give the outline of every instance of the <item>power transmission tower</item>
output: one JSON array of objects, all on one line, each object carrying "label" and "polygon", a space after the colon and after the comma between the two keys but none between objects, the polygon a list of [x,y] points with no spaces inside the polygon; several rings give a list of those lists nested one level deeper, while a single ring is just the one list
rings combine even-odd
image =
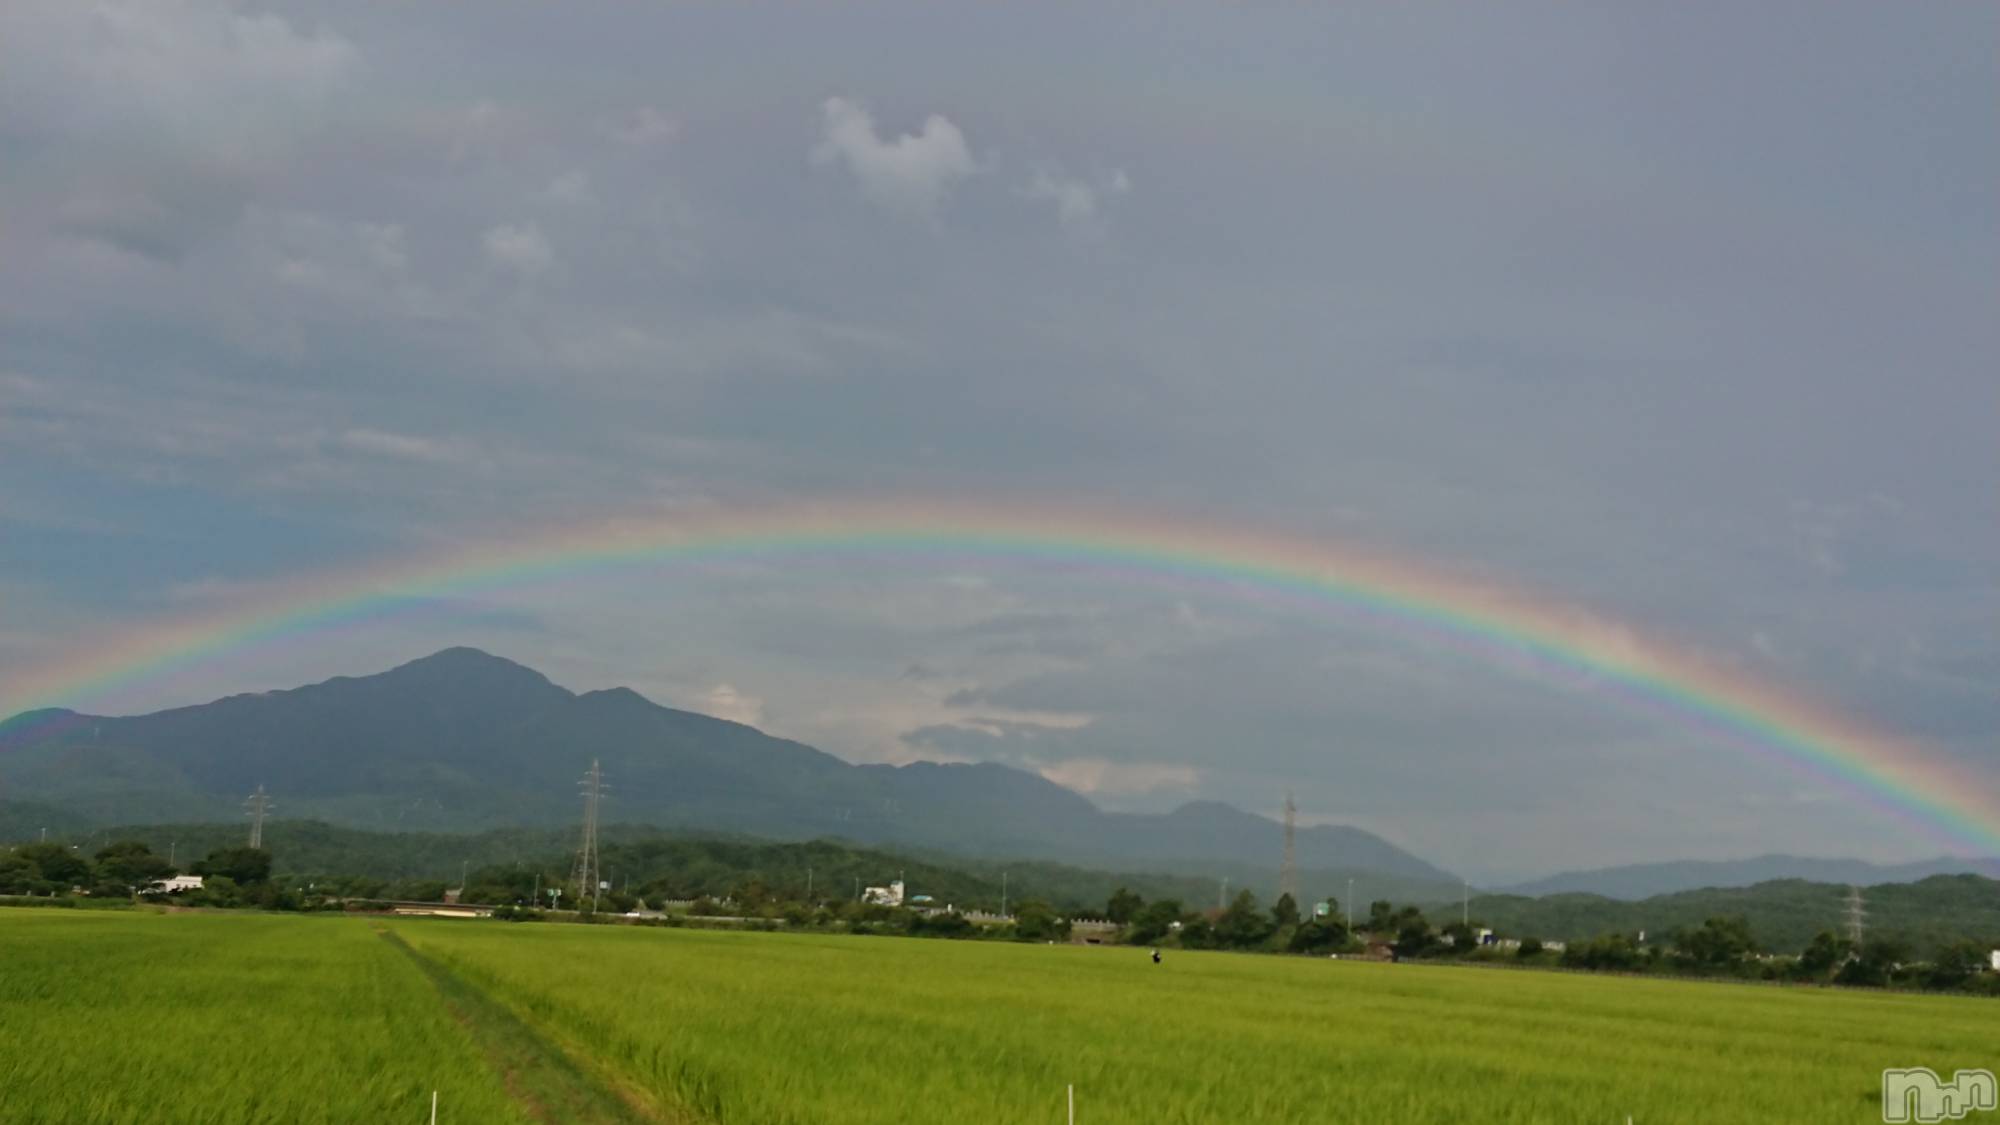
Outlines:
[{"label": "power transmission tower", "polygon": [[1279,883],[1279,896],[1291,895],[1295,904],[1297,901],[1297,881],[1295,835],[1297,809],[1291,791],[1287,789],[1283,807],[1283,849]]},{"label": "power transmission tower", "polygon": [[589,896],[594,912],[601,882],[598,843],[599,803],[605,791],[602,772],[597,759],[593,759],[591,767],[579,785],[584,798],[584,818],[582,836],[573,876],[577,889],[577,900],[579,910],[585,895]]},{"label": "power transmission tower", "polygon": [[1847,912],[1849,939],[1854,950],[1857,954],[1862,946],[1865,928],[1866,909],[1861,890],[1858,886],[1851,885],[1847,901]]},{"label": "power transmission tower", "polygon": [[272,807],[272,803],[261,783],[252,795],[246,799],[245,808],[251,822],[248,844],[253,849],[262,847],[262,834],[265,819]]}]

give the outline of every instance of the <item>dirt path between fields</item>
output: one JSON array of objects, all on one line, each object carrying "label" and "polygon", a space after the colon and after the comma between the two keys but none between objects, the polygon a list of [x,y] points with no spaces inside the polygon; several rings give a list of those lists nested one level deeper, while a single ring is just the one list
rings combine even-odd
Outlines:
[{"label": "dirt path between fields", "polygon": [[416,950],[392,930],[377,925],[376,933],[411,959],[437,989],[443,1003],[486,1058],[507,1094],[539,1125],[686,1125],[692,1117],[665,1114],[648,1105],[645,1099],[583,1065],[501,1003],[432,958]]}]

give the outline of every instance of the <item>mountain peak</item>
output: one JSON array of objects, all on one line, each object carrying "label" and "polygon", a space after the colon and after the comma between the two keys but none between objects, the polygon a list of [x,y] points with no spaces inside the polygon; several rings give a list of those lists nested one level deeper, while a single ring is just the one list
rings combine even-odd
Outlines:
[{"label": "mountain peak", "polygon": [[633,688],[622,686],[589,691],[580,694],[577,699],[597,704],[629,708],[640,707],[654,708],[659,706]]},{"label": "mountain peak", "polygon": [[428,655],[414,659],[389,670],[390,674],[412,669],[425,668],[454,668],[501,667],[530,672],[534,671],[525,666],[470,646],[451,646]]},{"label": "mountain peak", "polygon": [[519,663],[468,646],[454,646],[394,667],[374,678],[426,685],[467,684],[519,687],[542,690],[555,686],[543,674]]},{"label": "mountain peak", "polygon": [[[1029,858],[1174,864],[1186,859],[1273,866],[1280,832],[1274,821],[1215,802],[1194,802],[1170,816],[1108,812],[1039,773],[992,762],[860,766],[731,721],[655,704],[630,687],[573,693],[517,662],[460,645],[378,672],[104,722],[104,737],[85,719],[54,712],[0,731],[30,730],[0,754],[0,793],[70,807],[94,822],[130,823],[234,813],[250,785],[266,784],[294,815],[386,825],[385,809],[403,829],[448,830],[572,822],[576,776],[596,757],[616,780],[621,821],[782,837],[823,834]],[[1403,876],[1426,877],[1435,870],[1364,832],[1334,840],[1330,828],[1300,832],[1300,859]],[[97,751],[80,770],[77,749]],[[91,736],[87,745],[68,735],[80,729]]]}]

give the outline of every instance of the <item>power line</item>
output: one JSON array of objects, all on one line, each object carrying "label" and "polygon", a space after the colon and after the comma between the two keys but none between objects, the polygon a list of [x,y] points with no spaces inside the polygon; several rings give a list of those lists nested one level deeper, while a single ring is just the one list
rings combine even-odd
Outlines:
[{"label": "power line", "polygon": [[250,817],[251,823],[248,846],[254,849],[262,847],[262,836],[265,819],[273,805],[261,783],[245,803],[246,814]]},{"label": "power line", "polygon": [[598,870],[598,801],[604,800],[604,771],[598,768],[598,759],[590,759],[590,771],[578,785],[584,794],[584,840],[576,849],[576,872],[572,877],[576,883],[576,909],[584,909],[584,895],[590,895],[590,910],[598,910],[598,885],[604,881]]},{"label": "power line", "polygon": [[1296,904],[1297,898],[1297,880],[1295,834],[1297,809],[1291,791],[1287,788],[1283,808],[1283,848],[1279,884],[1279,897],[1290,895]]}]

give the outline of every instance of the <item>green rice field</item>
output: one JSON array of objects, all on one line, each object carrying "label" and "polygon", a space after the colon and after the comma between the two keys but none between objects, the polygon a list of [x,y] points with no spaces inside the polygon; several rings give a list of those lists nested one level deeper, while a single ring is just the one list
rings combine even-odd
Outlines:
[{"label": "green rice field", "polygon": [[1199,1122],[1880,1122],[1879,1075],[1884,1066],[1993,1067],[2000,1062],[2000,1006],[1980,999],[1172,951],[1161,966],[1130,949],[460,921],[0,910],[0,1122],[425,1122],[435,1088],[442,1122],[631,1121],[770,1123],[1063,1122],[1072,1083],[1078,1123]]}]

